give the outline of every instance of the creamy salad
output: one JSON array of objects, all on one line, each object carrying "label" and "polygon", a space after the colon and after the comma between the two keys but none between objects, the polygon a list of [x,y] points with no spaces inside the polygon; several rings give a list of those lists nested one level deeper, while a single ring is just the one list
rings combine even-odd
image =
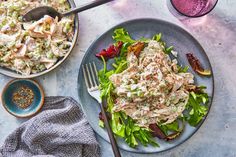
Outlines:
[{"label": "creamy salad", "polygon": [[8,68],[13,70],[24,75],[29,75],[33,73],[37,73],[45,70],[50,68],[61,58],[66,55],[71,46],[74,33],[73,25],[74,23],[74,17],[63,17],[59,22],[58,18],[53,18],[47,15],[46,15],[41,19],[37,21],[33,21],[28,23],[22,21],[22,16],[27,12],[33,8],[44,5],[51,6],[58,10],[60,12],[64,12],[70,9],[69,3],[65,0],[8,0],[4,1],[0,1],[0,66]]},{"label": "creamy salad", "polygon": [[159,42],[152,40],[148,44],[140,54],[136,55],[132,52],[128,54],[127,58],[128,64],[128,68],[121,73],[111,75],[110,79],[115,87],[114,91],[117,96],[113,109],[115,112],[122,111],[124,112],[133,119],[134,119],[139,126],[148,127],[150,124],[164,122],[163,124],[167,124],[171,123],[177,119],[181,115],[184,110],[189,98],[189,93],[185,87],[189,85],[194,83],[193,76],[191,73],[178,73],[177,63],[177,59],[171,60],[167,54],[165,54],[162,47]]}]

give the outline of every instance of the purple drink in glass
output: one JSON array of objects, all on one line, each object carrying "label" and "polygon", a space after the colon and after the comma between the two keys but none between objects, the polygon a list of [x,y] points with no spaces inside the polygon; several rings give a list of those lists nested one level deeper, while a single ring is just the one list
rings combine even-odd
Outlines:
[{"label": "purple drink in glass", "polygon": [[171,3],[176,10],[182,14],[186,16],[193,17],[199,17],[205,15],[211,11],[216,5],[218,0],[171,0]]}]

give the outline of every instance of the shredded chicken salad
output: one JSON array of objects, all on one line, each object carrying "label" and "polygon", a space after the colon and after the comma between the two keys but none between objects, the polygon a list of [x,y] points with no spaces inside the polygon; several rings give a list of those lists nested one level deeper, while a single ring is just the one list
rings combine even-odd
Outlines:
[{"label": "shredded chicken salad", "polygon": [[115,112],[120,111],[124,112],[133,119],[134,119],[139,126],[147,126],[147,127],[151,124],[158,122],[165,121],[163,124],[167,124],[171,123],[177,119],[177,117],[181,115],[188,101],[189,96],[189,92],[184,87],[194,83],[193,79],[193,75],[190,73],[178,73],[177,65],[177,61],[175,58],[172,62],[167,54],[165,54],[160,44],[156,40],[151,40],[148,44],[139,55],[135,55],[134,52],[130,52],[127,57],[128,64],[128,68],[121,73],[111,75],[110,78],[115,88],[114,93],[117,95],[116,102],[113,109]]},{"label": "shredded chicken salad", "polygon": [[[206,86],[199,86],[194,83],[194,75],[188,71],[188,66],[179,65],[177,58],[178,53],[173,50],[173,46],[167,47],[165,42],[161,38],[161,33],[154,35],[152,39],[144,38],[134,40],[125,29],[119,28],[114,31],[113,39],[116,41],[106,49],[101,50],[96,56],[103,61],[104,67],[99,71],[98,75],[100,84],[101,98],[107,101],[107,110],[110,115],[110,122],[113,133],[124,139],[130,147],[136,147],[140,143],[145,146],[149,144],[155,146],[159,146],[153,138],[156,137],[163,140],[172,140],[178,137],[183,131],[186,124],[196,127],[204,118],[208,111],[207,105],[209,100],[208,95],[205,91]],[[104,127],[103,117],[101,113],[99,115],[99,126]],[[107,64],[111,65],[111,61],[113,68],[108,69]],[[112,60],[108,59],[115,58]]]},{"label": "shredded chicken salad", "polygon": [[69,3],[65,0],[7,0],[5,1],[1,1],[0,6],[0,66],[13,70],[24,75],[29,75],[34,73],[38,73],[45,70],[50,68],[61,58],[65,56],[71,47],[74,33],[74,17],[63,17],[59,22],[57,16],[55,19],[47,15],[46,15],[37,21],[27,22],[27,23],[22,21],[22,16],[30,10],[36,7],[45,5],[50,6],[56,9],[60,12],[64,12],[70,9]]}]

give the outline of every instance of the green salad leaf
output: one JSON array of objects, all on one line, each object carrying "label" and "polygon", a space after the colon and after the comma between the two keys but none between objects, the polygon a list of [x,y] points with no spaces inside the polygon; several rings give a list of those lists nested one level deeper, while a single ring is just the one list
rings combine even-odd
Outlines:
[{"label": "green salad leaf", "polygon": [[129,117],[128,117],[124,120],[126,120],[126,136],[125,140],[128,144],[129,146],[134,147],[138,145],[138,140],[142,145],[147,146],[149,144],[155,146],[155,147],[159,147],[159,145],[151,138],[153,138],[149,130],[145,128],[142,128],[135,124],[134,120]]},{"label": "green salad leaf", "polygon": [[161,41],[162,34],[160,33],[155,35],[154,35],[152,39],[157,41],[157,42]]},{"label": "green salad leaf", "polygon": [[171,47],[166,47],[164,50],[164,51],[166,54],[170,54],[173,49],[173,46],[169,46]]},{"label": "green salad leaf", "polygon": [[125,137],[125,131],[126,127],[125,127],[124,123],[121,122],[121,116],[119,112],[116,112],[112,114],[111,124],[112,130],[115,134],[121,137]]},{"label": "green salad leaf", "polygon": [[103,128],[104,128],[104,122],[101,120],[99,120],[99,126]]},{"label": "green salad leaf", "polygon": [[[151,39],[143,37],[140,38],[136,40],[132,39],[128,32],[123,28],[119,28],[114,31],[114,35],[112,36],[113,38],[116,42],[121,41],[126,44],[128,44],[128,46],[134,43],[139,41],[140,42],[148,43]],[[172,49],[173,51],[173,46],[168,47],[168,48],[164,46],[166,46],[165,41],[164,43],[161,39],[162,35],[161,33],[158,34],[154,35],[152,39],[153,40],[155,40],[161,43],[165,49],[164,48],[164,52],[169,53],[170,53]]]},{"label": "green salad leaf", "polygon": [[198,94],[199,93],[190,92],[189,96],[189,100],[186,106],[187,112],[188,110],[187,115],[185,113],[185,117],[188,123],[192,126],[197,126],[199,123],[207,113],[208,109],[207,104],[209,100],[208,95],[206,93],[202,93]]},{"label": "green salad leaf", "polygon": [[162,130],[165,135],[168,135],[168,132],[171,131],[179,132],[181,129],[178,127],[180,127],[178,121],[177,120],[169,124],[163,125],[158,125],[161,130]]},{"label": "green salad leaf", "polygon": [[186,73],[188,71],[189,67],[190,66],[183,66],[185,67],[177,65],[178,71],[178,73]]},{"label": "green salad leaf", "polygon": [[120,29],[116,29],[114,32],[113,39],[116,41],[122,41],[124,43],[130,43],[131,44],[136,42],[136,41],[132,39],[127,31],[123,28],[118,28]]}]

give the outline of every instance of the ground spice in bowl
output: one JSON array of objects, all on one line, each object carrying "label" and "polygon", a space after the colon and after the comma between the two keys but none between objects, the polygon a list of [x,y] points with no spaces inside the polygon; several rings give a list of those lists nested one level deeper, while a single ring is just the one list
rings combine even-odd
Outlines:
[{"label": "ground spice in bowl", "polygon": [[20,108],[25,109],[30,106],[33,102],[34,98],[34,92],[30,88],[26,86],[22,86],[13,93],[12,100],[15,104],[16,105]]}]

